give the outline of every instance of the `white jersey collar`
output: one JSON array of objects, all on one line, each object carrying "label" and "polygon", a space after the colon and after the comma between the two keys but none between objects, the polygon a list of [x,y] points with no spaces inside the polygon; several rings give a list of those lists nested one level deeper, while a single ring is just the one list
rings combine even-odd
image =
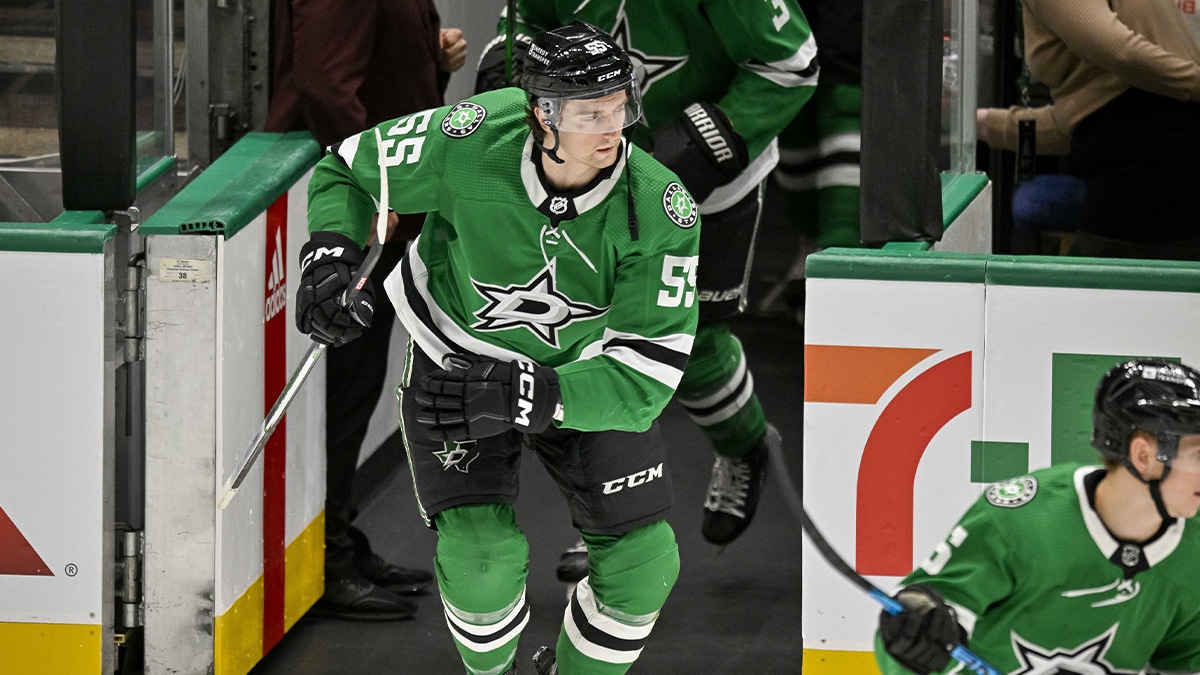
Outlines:
[{"label": "white jersey collar", "polygon": [[581,214],[600,204],[611,192],[624,169],[629,150],[628,139],[621,138],[622,151],[609,176],[587,191],[581,194],[550,192],[540,178],[534,160],[534,144],[532,131],[526,141],[522,152],[521,177],[529,199],[535,208],[541,205],[551,196],[562,196],[573,201],[576,213]]},{"label": "white jersey collar", "polygon": [[[1090,535],[1103,555],[1110,559],[1123,544],[1113,537],[1091,504],[1085,483],[1086,477],[1096,471],[1106,471],[1103,467],[1085,466],[1077,469],[1074,474],[1074,486],[1085,523]],[[1185,521],[1177,517],[1163,534],[1152,542],[1142,547],[1147,563],[1152,566],[1165,559],[1178,547],[1183,535]]]}]

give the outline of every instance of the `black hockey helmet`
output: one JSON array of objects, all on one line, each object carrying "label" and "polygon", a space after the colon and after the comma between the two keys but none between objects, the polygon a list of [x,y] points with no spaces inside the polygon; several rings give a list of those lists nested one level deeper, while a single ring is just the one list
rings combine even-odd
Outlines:
[{"label": "black hockey helmet", "polygon": [[1124,463],[1128,462],[1129,438],[1135,430],[1142,429],[1154,435],[1158,443],[1158,460],[1168,463],[1176,456],[1180,436],[1187,434],[1200,434],[1200,372],[1188,366],[1159,359],[1135,359],[1115,366],[1101,379],[1096,392],[1093,414],[1092,444],[1104,457]]},{"label": "black hockey helmet", "polygon": [[548,125],[556,129],[600,133],[616,130],[611,128],[589,130],[570,128],[570,121],[561,118],[562,105],[564,101],[598,98],[623,90],[628,94],[628,100],[622,115],[616,119],[617,128],[623,128],[636,122],[641,117],[641,97],[634,67],[627,53],[607,33],[588,23],[576,21],[564,26],[537,34],[530,45],[523,63],[520,86],[543,113]]}]

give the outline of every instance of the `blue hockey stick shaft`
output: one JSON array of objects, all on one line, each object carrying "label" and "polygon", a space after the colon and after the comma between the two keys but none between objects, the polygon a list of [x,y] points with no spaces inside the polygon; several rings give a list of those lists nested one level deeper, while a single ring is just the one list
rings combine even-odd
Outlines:
[{"label": "blue hockey stick shaft", "polygon": [[[825,560],[843,576],[863,590],[883,607],[885,611],[894,616],[905,610],[902,604],[875,586],[856,571],[831,547],[810,518],[787,470],[782,449],[776,445],[768,444],[771,454],[772,472],[776,475],[788,507],[799,520],[804,531]],[[967,671],[976,675],[1003,675],[1000,671],[972,652],[965,645],[957,644],[949,647],[951,657],[962,663]]]}]

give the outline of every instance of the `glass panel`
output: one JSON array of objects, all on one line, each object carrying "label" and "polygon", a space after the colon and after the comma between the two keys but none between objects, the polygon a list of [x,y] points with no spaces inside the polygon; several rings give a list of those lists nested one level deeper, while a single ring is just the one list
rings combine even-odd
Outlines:
[{"label": "glass panel", "polygon": [[977,106],[978,76],[978,0],[945,0],[943,11],[943,27],[942,110],[941,114],[942,124],[943,150],[939,164],[942,170],[951,173],[971,173],[975,171],[975,149],[976,145],[975,114]]},{"label": "glass panel", "polygon": [[48,222],[61,212],[61,180],[59,174],[57,115],[54,74],[56,17],[55,3],[51,0],[43,2],[4,3],[0,8],[0,222]]},{"label": "glass panel", "polygon": [[136,136],[138,186],[139,190],[171,166],[172,161],[164,161],[175,156],[174,127],[175,80],[173,64],[176,63],[172,0],[137,0],[137,42],[135,100],[137,137]]}]

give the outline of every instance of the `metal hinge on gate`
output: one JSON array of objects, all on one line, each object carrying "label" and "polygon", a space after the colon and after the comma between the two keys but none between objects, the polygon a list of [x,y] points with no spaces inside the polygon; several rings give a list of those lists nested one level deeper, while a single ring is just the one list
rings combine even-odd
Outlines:
[{"label": "metal hinge on gate", "polygon": [[144,360],[145,317],[144,296],[145,261],[144,254],[139,253],[133,256],[124,270],[123,282],[119,295],[118,326],[123,336],[124,352],[124,362],[129,363]]},{"label": "metal hinge on gate", "polygon": [[116,587],[116,623],[118,627],[129,629],[144,625],[144,613],[142,588],[144,551],[144,530],[127,530],[118,532],[118,555],[115,572]]}]

